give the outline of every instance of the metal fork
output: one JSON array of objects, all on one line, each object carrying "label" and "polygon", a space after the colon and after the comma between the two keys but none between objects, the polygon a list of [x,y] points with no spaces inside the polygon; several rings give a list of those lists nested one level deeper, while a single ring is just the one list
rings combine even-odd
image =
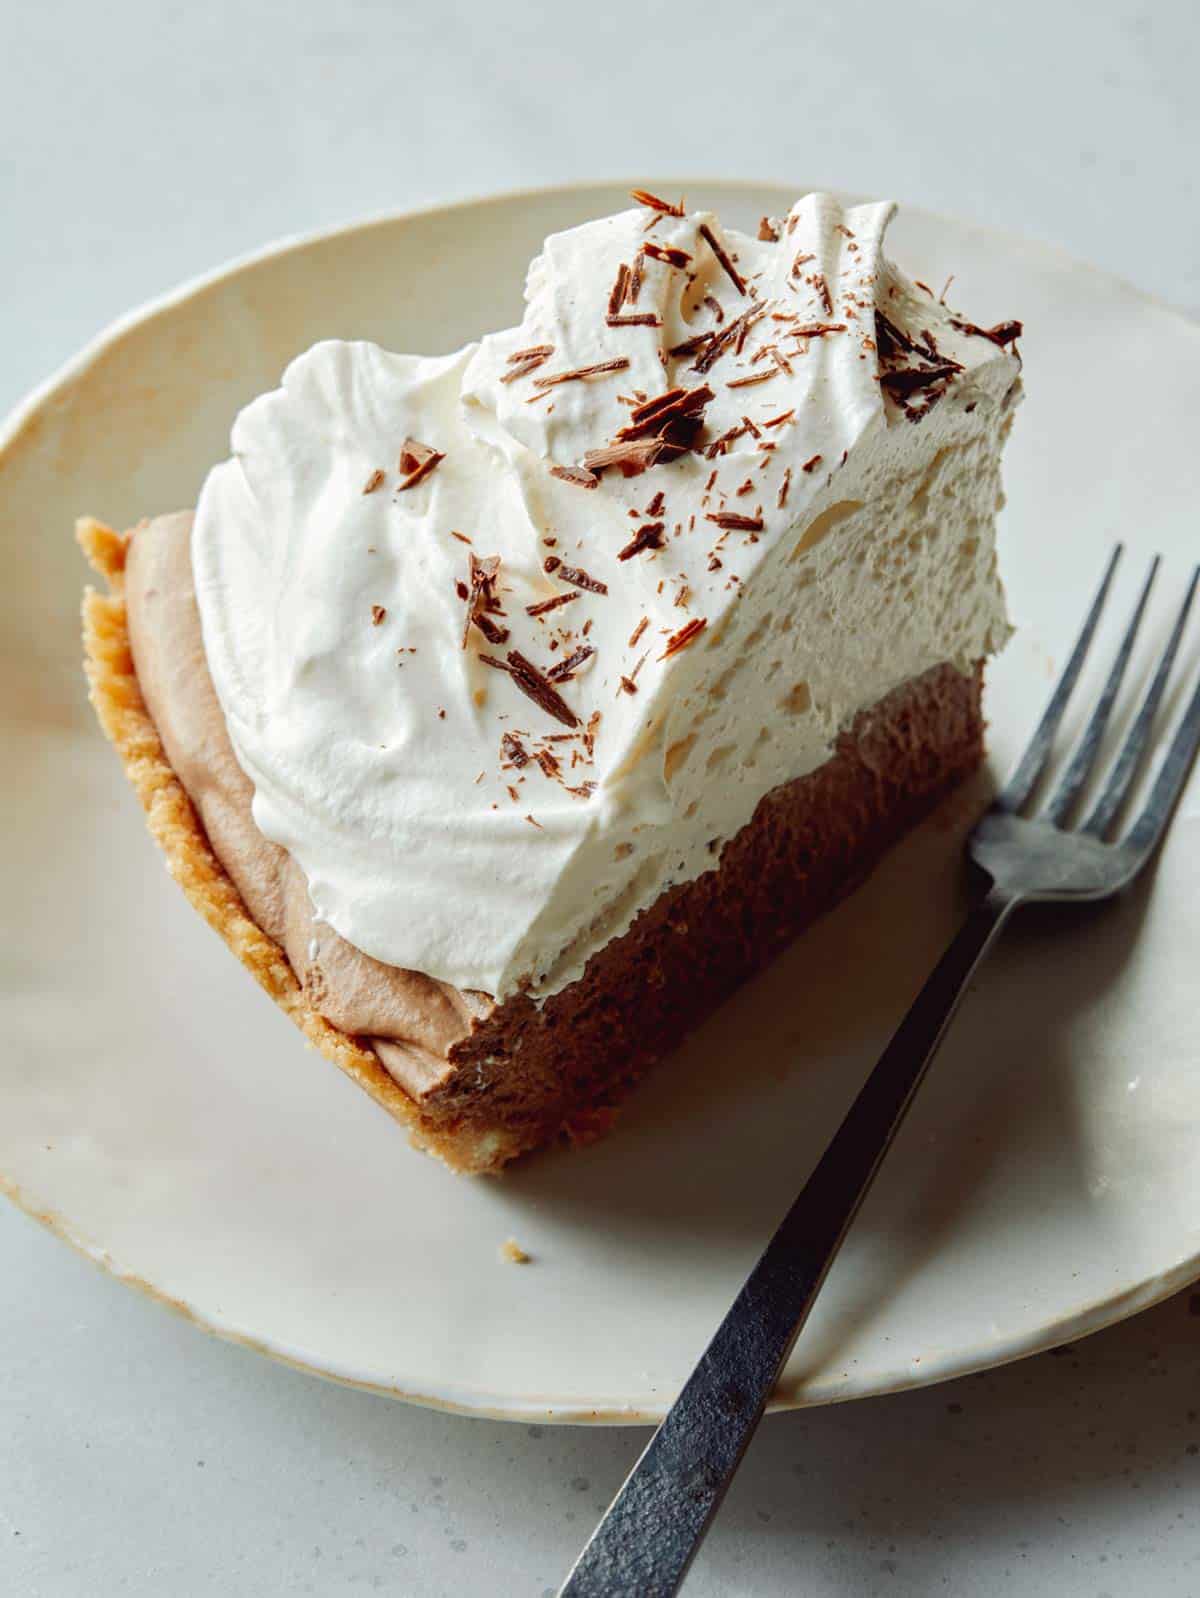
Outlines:
[{"label": "metal fork", "polygon": [[1048,762],[1057,729],[1088,652],[1122,551],[1119,544],[1112,553],[1093,604],[1044,714],[1014,774],[967,841],[974,879],[974,901],[963,926],[933,971],[795,1202],[758,1261],[687,1382],[562,1586],[559,1598],[663,1598],[677,1592],[721,1502],[842,1242],[909,1108],[972,976],[1015,908],[1036,901],[1089,901],[1107,898],[1126,886],[1148,861],[1162,837],[1200,741],[1200,683],[1196,688],[1161,762],[1144,808],[1120,838],[1112,839],[1113,826],[1149,749],[1153,725],[1180,645],[1200,574],[1195,571],[1156,671],[1095,806],[1077,827],[1068,827],[1098,754],[1160,562],[1156,556],[1090,719],[1061,780],[1041,812],[1023,815]]}]

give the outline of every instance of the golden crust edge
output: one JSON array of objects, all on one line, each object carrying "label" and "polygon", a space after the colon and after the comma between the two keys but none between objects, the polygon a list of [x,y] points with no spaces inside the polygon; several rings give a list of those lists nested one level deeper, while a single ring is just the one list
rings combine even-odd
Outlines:
[{"label": "golden crust edge", "polygon": [[125,563],[131,532],[120,533],[91,517],[76,522],[76,540],[93,570],[107,582],[107,594],[88,586],[82,604],[84,667],[91,701],[102,730],[114,748],[144,812],[149,831],[165,857],[168,870],[195,909],[316,1050],[348,1076],[409,1131],[412,1144],[436,1155],[454,1171],[471,1174],[497,1171],[518,1149],[517,1140],[501,1131],[469,1135],[429,1123],[417,1103],[392,1079],[373,1051],[335,1027],[310,1006],[283,949],[259,927],[211,847],[191,801],[170,764],[138,683],[128,630],[124,588]]}]

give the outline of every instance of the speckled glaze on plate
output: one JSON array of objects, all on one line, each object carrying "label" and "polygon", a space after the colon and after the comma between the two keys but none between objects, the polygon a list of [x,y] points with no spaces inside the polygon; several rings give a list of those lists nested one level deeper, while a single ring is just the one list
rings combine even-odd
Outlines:
[{"label": "speckled glaze on plate", "polygon": [[[111,328],[25,405],[0,434],[5,815],[0,861],[8,906],[0,987],[0,1187],[92,1258],[218,1333],[324,1375],[432,1405],[517,1418],[619,1422],[658,1418],[954,925],[962,837],[986,790],[958,795],[852,898],[723,1011],[638,1092],[616,1137],[584,1151],[550,1153],[495,1181],[460,1180],[409,1149],[393,1122],[301,1041],[184,902],[168,878],[84,699],[76,623],[83,569],[70,536],[74,515],[90,511],[116,524],[192,504],[207,467],[225,454],[233,414],[315,338],[342,336],[435,353],[517,318],[525,264],[546,233],[620,206],[624,184],[500,196],[287,242],[189,285]],[[779,1389],[779,1408],[839,1400],[945,1379],[1096,1330],[1200,1276],[1200,1036],[1194,971],[1200,932],[1200,779],[1194,776],[1158,867],[1129,899],[1088,914],[1028,913],[986,969],[844,1250]],[[955,272],[954,298],[978,321],[1022,316],[1028,394],[1009,453],[1001,552],[1019,635],[990,674],[993,765],[1003,770],[1029,728],[1110,542],[1128,542],[1121,594],[1131,594],[1149,551],[1167,556],[1139,670],[1200,543],[1194,506],[1194,420],[1200,412],[1200,331],[1166,308],[1045,246],[906,208],[890,236],[894,257],[935,287]],[[790,204],[796,190],[689,181],[688,194],[742,226]],[[525,1267],[501,1261],[508,1236],[533,1256]]]}]

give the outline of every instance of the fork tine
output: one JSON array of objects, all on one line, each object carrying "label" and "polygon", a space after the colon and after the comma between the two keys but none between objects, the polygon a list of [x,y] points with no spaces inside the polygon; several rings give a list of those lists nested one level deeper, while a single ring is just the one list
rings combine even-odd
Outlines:
[{"label": "fork tine", "polygon": [[1104,837],[1125,797],[1140,763],[1163,694],[1167,685],[1200,578],[1200,566],[1193,574],[1170,637],[1161,657],[1151,684],[1110,774],[1105,790],[1081,829],[1085,833],[1098,838]]},{"label": "fork tine", "polygon": [[1044,818],[1056,826],[1061,825],[1069,813],[1093,766],[1132,651],[1153,583],[1160,564],[1160,557],[1156,555],[1104,686],[1084,733],[1059,784],[1045,809]]},{"label": "fork tine", "polygon": [[1117,544],[1108,562],[1101,584],[1067,663],[1055,686],[1052,696],[1015,772],[995,802],[994,808],[1014,813],[1020,810],[1030,795],[1044,767],[1058,726],[1085,659],[1108,593],[1112,577],[1124,546]]},{"label": "fork tine", "polygon": [[1154,784],[1149,800],[1123,842],[1125,846],[1140,854],[1148,852],[1155,846],[1166,826],[1175,803],[1182,789],[1200,741],[1200,682],[1198,682],[1184,717],[1177,729]]},{"label": "fork tine", "polygon": [[1200,741],[1200,684],[1198,682],[1185,716],[1177,730],[1154,785],[1149,801],[1124,842],[1137,852],[1147,851],[1154,846],[1165,827],[1174,804],[1183,786]]}]

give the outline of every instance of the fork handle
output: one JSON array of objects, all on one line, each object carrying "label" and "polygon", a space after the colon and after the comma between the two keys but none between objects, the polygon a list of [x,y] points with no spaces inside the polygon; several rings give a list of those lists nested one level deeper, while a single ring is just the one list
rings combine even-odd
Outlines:
[{"label": "fork handle", "polygon": [[972,975],[1015,905],[992,890],[972,911],[918,995],[801,1192],[757,1262],[693,1372],[585,1548],[560,1592],[560,1598],[665,1598],[676,1593],[728,1487],[830,1267],[914,1097]]}]

